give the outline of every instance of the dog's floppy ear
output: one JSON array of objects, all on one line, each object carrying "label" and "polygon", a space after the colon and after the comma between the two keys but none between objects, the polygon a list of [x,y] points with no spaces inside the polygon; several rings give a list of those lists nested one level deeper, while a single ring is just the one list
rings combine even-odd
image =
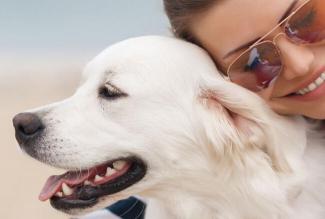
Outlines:
[{"label": "dog's floppy ear", "polygon": [[228,133],[228,137],[233,138],[232,147],[239,145],[239,147],[253,147],[258,149],[264,151],[271,161],[273,168],[277,171],[288,172],[292,171],[286,159],[282,148],[283,144],[296,144],[285,138],[285,134],[281,132],[287,132],[286,128],[293,124],[274,113],[260,97],[253,93],[232,83],[223,81],[214,83],[210,88],[202,88],[200,96],[200,99],[204,106],[204,107],[208,108],[210,114],[219,114],[212,117],[220,119],[220,113],[227,116],[221,116],[229,120],[227,125],[231,126],[233,130],[233,133]]}]

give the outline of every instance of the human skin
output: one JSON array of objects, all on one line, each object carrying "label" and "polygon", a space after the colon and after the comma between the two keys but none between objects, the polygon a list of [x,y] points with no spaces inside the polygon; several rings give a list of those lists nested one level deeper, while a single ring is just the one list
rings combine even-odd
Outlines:
[{"label": "human skin", "polygon": [[[216,1],[215,5],[197,16],[192,22],[190,26],[190,32],[199,43],[203,47],[207,50],[223,72],[225,72],[230,63],[240,55],[247,47],[236,52],[225,58],[223,57],[230,51],[256,39],[263,36],[276,26],[290,6],[295,2],[293,10],[299,7],[306,0],[244,0],[226,0],[222,1]],[[303,115],[312,118],[321,119],[325,119],[325,83],[310,93],[305,95],[290,95],[307,86],[318,78],[325,69],[325,44],[309,45],[298,45],[288,39],[284,34],[280,34],[284,28],[279,27],[267,36],[265,40],[273,40],[276,35],[275,42],[281,54],[284,67],[281,73],[268,88],[257,93],[271,106],[273,110],[281,114],[298,115]]]}]

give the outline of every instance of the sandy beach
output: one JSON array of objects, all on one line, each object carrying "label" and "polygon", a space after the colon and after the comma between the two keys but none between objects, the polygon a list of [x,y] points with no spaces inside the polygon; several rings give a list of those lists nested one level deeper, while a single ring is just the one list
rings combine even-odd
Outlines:
[{"label": "sandy beach", "polygon": [[62,174],[63,170],[57,170],[36,161],[23,154],[18,148],[14,135],[14,129],[12,125],[12,119],[15,114],[25,110],[60,100],[72,94],[78,84],[81,70],[84,63],[80,62],[66,62],[70,64],[64,64],[63,60],[59,62],[49,61],[45,62],[19,62],[19,67],[13,59],[12,61],[0,66],[0,98],[1,102],[0,111],[0,141],[1,145],[0,162],[2,196],[0,203],[1,218],[12,219],[64,219],[69,217],[53,209],[48,202],[44,203],[38,200],[38,195],[46,180],[50,175],[57,174]]}]

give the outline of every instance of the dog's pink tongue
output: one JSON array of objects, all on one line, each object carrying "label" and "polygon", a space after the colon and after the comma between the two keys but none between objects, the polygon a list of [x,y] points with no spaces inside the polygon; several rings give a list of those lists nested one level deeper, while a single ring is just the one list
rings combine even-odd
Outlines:
[{"label": "dog's pink tongue", "polygon": [[77,185],[81,183],[86,180],[90,176],[92,171],[84,171],[80,172],[68,172],[62,175],[50,176],[44,186],[40,194],[39,195],[39,200],[44,201],[45,201],[51,198],[55,193],[61,189],[62,182],[63,183],[65,183],[70,186]]}]

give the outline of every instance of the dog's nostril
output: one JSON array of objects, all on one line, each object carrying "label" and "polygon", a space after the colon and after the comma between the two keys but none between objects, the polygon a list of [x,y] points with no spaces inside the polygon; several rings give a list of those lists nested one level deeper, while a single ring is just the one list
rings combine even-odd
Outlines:
[{"label": "dog's nostril", "polygon": [[26,139],[31,137],[38,133],[43,129],[43,125],[40,119],[35,114],[29,113],[20,113],[14,117],[13,122],[14,128],[15,126],[17,140],[20,142],[26,140]]},{"label": "dog's nostril", "polygon": [[18,130],[24,134],[27,135],[32,135],[36,133],[37,131],[41,129],[41,128],[40,124],[36,123],[31,123],[25,126],[21,125],[19,125]]}]

